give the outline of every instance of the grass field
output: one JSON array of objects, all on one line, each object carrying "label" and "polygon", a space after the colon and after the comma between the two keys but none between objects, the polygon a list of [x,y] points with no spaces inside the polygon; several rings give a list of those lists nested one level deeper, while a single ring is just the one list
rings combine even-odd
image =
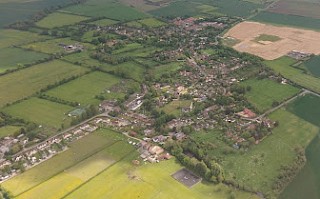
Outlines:
[{"label": "grass field", "polygon": [[[89,180],[110,167],[117,162],[132,152],[135,149],[123,141],[120,141],[115,143],[108,146],[104,149],[84,160],[67,169],[55,176],[35,187],[23,194],[17,197],[17,199],[41,199],[45,198],[48,199],[52,199],[61,198],[67,194],[80,186],[85,183]],[[103,186],[103,182],[101,185]]]},{"label": "grass field", "polygon": [[0,49],[0,61],[1,59],[0,73],[4,72],[9,69],[14,69],[24,65],[25,64],[31,64],[35,62],[36,61],[49,57],[48,55],[41,53],[34,52],[21,49],[17,48],[2,48],[4,49]]},{"label": "grass field", "polygon": [[4,127],[0,127],[0,139],[7,136],[12,135],[16,132],[18,132],[21,128],[22,127],[14,126],[2,126]]},{"label": "grass field", "polygon": [[74,101],[78,102],[82,104],[95,104],[99,102],[99,100],[95,99],[95,96],[100,94],[105,93],[113,87],[116,84],[120,82],[120,78],[105,73],[99,72],[95,72],[88,74],[77,79],[67,83],[48,91],[46,94],[65,100],[70,101]]},{"label": "grass field", "polygon": [[131,43],[124,46],[124,47],[113,51],[112,53],[114,54],[118,54],[130,51],[134,51],[134,50],[142,48],[142,45],[138,43]]},{"label": "grass field", "polygon": [[294,59],[287,57],[281,57],[281,58],[271,61],[266,61],[267,66],[271,68],[277,73],[279,73],[284,76],[284,77],[289,79],[299,85],[306,88],[316,92],[320,94],[320,79],[317,78],[303,73],[304,72],[300,70],[292,67],[290,66],[296,62]]},{"label": "grass field", "polygon": [[143,80],[144,76],[145,68],[139,64],[131,61],[129,62],[125,62],[117,65],[109,66],[104,66],[103,65],[102,70],[109,72],[113,72],[117,75],[122,77],[135,80],[139,82],[140,82]]},{"label": "grass field", "polygon": [[155,77],[156,78],[161,78],[162,75],[172,73],[178,71],[182,66],[182,64],[178,62],[172,62],[164,65],[160,65],[155,67],[150,71]]},{"label": "grass field", "polygon": [[75,15],[68,14],[56,12],[54,13],[48,15],[48,16],[41,20],[36,23],[37,26],[50,29],[50,28],[59,27],[67,25],[71,25],[89,19],[86,17]]},{"label": "grass field", "polygon": [[262,34],[260,35],[253,40],[257,42],[262,41],[266,41],[275,42],[281,40],[281,38],[277,36],[273,35]]},{"label": "grass field", "polygon": [[287,107],[287,111],[288,110],[296,115],[301,118],[319,127],[320,127],[320,111],[318,108],[314,108],[320,106],[320,98],[314,95],[309,94],[309,95],[304,96],[297,99]]},{"label": "grass field", "polygon": [[228,178],[233,178],[241,184],[247,185],[265,193],[272,193],[272,185],[277,176],[278,176],[281,165],[290,165],[295,157],[294,147],[300,146],[305,148],[318,133],[319,132],[319,128],[307,122],[282,108],[271,114],[270,117],[273,121],[279,121],[279,127],[275,128],[272,134],[270,135],[259,144],[252,147],[250,150],[243,154],[231,155],[225,156],[225,157],[222,163],[226,171],[230,171],[227,175]]},{"label": "grass field", "polygon": [[36,1],[32,0],[1,0],[0,3],[1,3],[0,8],[0,28],[2,28],[7,25],[11,24],[17,21],[22,21],[30,18],[30,17],[38,12],[42,11],[47,8],[49,8],[52,6],[56,6],[60,5],[61,6],[66,5],[66,4],[71,2],[71,0],[54,0],[56,1],[48,0],[40,0]]},{"label": "grass field", "polygon": [[275,101],[280,103],[281,102],[293,96],[299,92],[299,89],[287,84],[285,85],[279,83],[272,80],[267,79],[259,80],[255,79],[251,79],[240,84],[246,87],[250,85],[251,89],[249,92],[248,90],[245,95],[249,102],[253,104],[260,112],[263,112],[272,107],[272,103]]},{"label": "grass field", "polygon": [[137,21],[140,23],[148,27],[154,28],[156,27],[160,27],[165,25],[167,24],[163,22],[154,18],[146,18],[148,19],[144,19]]},{"label": "grass field", "polygon": [[[60,39],[45,40],[47,41],[32,43],[23,46],[21,47],[39,52],[41,52],[50,54],[63,53],[68,53],[61,44],[66,45],[70,45],[79,44],[79,42],[72,40],[69,38],[58,38]],[[93,49],[94,47],[93,45],[86,43],[81,43],[81,45],[83,45],[85,49]]]},{"label": "grass field", "polygon": [[44,88],[48,85],[56,83],[56,82],[74,75],[81,74],[87,71],[86,69],[81,67],[77,66],[64,62],[56,60],[51,62],[44,63],[30,67],[1,77],[0,80],[0,107],[1,107],[8,103],[11,103],[20,99],[27,97]]},{"label": "grass field", "polygon": [[111,0],[101,1],[103,0],[90,0],[86,2],[86,3],[74,6],[69,7],[62,10],[69,12],[86,16],[95,17],[105,17],[113,20],[126,21],[145,18],[146,14],[143,13],[138,11],[133,8],[124,5]]},{"label": "grass field", "polygon": [[294,15],[290,15],[275,13],[264,11],[250,19],[252,20],[260,22],[275,24],[287,26],[291,26],[305,29],[320,30],[320,19],[311,18],[307,17]]},{"label": "grass field", "polygon": [[117,23],[119,22],[114,20],[108,19],[103,19],[99,20],[89,23],[92,24],[100,26],[109,26]]},{"label": "grass field", "polygon": [[320,56],[315,56],[308,60],[309,61],[304,62],[304,65],[311,74],[317,77],[320,77]]},{"label": "grass field", "polygon": [[41,40],[49,38],[50,37],[39,35],[34,33],[23,31],[14,30],[8,29],[0,29],[0,48],[4,48],[9,47],[13,45],[19,45],[32,42]]},{"label": "grass field", "polygon": [[27,171],[22,174],[17,176],[2,184],[2,186],[9,190],[15,196],[16,196],[31,189],[57,175],[78,164],[87,159],[103,150],[107,147],[123,139],[121,135],[110,130],[105,129],[101,129],[94,133],[87,136],[83,139],[71,143],[70,148],[66,151]]},{"label": "grass field", "polygon": [[162,110],[166,113],[168,114],[172,114],[176,116],[177,117],[179,117],[181,115],[182,111],[181,109],[184,108],[189,108],[192,102],[191,100],[175,100],[177,101],[173,101],[166,105],[160,110]]},{"label": "grass field", "polygon": [[106,63],[99,62],[98,60],[91,58],[88,52],[86,51],[83,52],[77,53],[73,53],[69,55],[63,57],[62,59],[76,64],[80,64],[81,66],[92,67],[108,67],[112,66]]},{"label": "grass field", "polygon": [[20,118],[30,122],[33,122],[40,125],[52,127],[56,129],[60,128],[62,123],[67,127],[70,123],[70,118],[66,115],[74,108],[66,105],[60,104],[46,100],[37,98],[31,98],[10,106],[3,109],[4,112],[17,118]]}]

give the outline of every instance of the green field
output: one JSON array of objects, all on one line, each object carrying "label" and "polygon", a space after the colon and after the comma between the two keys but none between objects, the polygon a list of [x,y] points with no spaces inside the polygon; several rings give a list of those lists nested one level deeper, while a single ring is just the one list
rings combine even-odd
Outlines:
[{"label": "green field", "polygon": [[43,19],[37,22],[36,25],[43,28],[48,28],[48,29],[56,27],[58,27],[75,24],[88,19],[89,18],[81,16],[68,14],[56,12],[51,14],[50,14]]},{"label": "green field", "polygon": [[168,6],[154,10],[149,12],[152,14],[158,16],[167,16],[171,17],[186,16],[209,15],[224,15],[235,16],[246,17],[252,15],[255,9],[262,8],[262,5],[257,4],[246,1],[240,0],[217,1],[207,0],[192,0],[187,3],[184,1],[175,1]]},{"label": "green field", "polygon": [[[70,101],[74,101],[78,102],[82,104],[95,104],[99,102],[99,100],[95,99],[95,96],[100,94],[105,93],[109,90],[115,85],[121,81],[118,77],[110,75],[106,73],[98,72],[94,72],[89,74],[88,74],[77,79],[67,83],[48,91],[46,94],[52,96],[65,100]],[[112,94],[110,90],[110,95]]]},{"label": "green field", "polygon": [[271,108],[272,108],[272,103],[276,101],[277,102],[279,103],[283,101],[292,97],[299,92],[299,89],[287,84],[285,85],[279,83],[272,80],[266,79],[261,80],[255,79],[250,79],[240,84],[246,87],[249,86],[251,87],[251,90],[246,92],[245,96],[248,100],[251,103],[261,112],[263,112]]},{"label": "green field", "polygon": [[265,61],[268,67],[272,68],[276,73],[279,73],[285,77],[285,78],[289,79],[299,85],[306,88],[318,93],[320,93],[320,79],[309,75],[304,73],[303,72],[303,71],[298,69],[291,66],[292,65],[297,62],[293,59],[288,57],[281,57],[281,58],[271,61]]},{"label": "green field", "polygon": [[177,116],[175,117],[179,117],[181,115],[182,111],[181,109],[184,108],[189,108],[192,102],[191,100],[175,100],[177,101],[173,101],[166,105],[162,108],[160,109],[162,110],[167,114],[171,114]]},{"label": "green field", "polygon": [[140,23],[148,27],[154,28],[155,27],[160,27],[165,25],[167,24],[163,22],[154,18],[146,18],[148,19],[144,19],[137,21]]},{"label": "green field", "polygon": [[92,24],[100,26],[109,26],[117,23],[119,22],[114,20],[108,19],[103,19],[99,20],[89,23]]},{"label": "green field", "polygon": [[0,58],[1,62],[0,67],[0,73],[7,71],[5,70],[13,69],[24,66],[24,64],[31,64],[39,60],[50,57],[48,55],[41,53],[34,52],[25,50],[18,48],[2,48],[4,49],[0,49]]},{"label": "green field", "polygon": [[[68,169],[78,164],[81,165],[81,161],[82,162],[103,150],[107,147],[123,139],[121,135],[112,131],[106,129],[102,129],[98,131],[70,144],[70,149],[48,160],[44,163],[40,164],[24,173],[13,178],[6,182],[2,183],[2,186],[9,190],[14,196],[21,194],[31,189],[57,175],[62,173]],[[124,151],[131,146],[123,147]],[[115,156],[111,156],[112,158]]]},{"label": "green field", "polygon": [[289,105],[287,109],[299,117],[315,125],[320,127],[320,111],[318,108],[314,108],[320,106],[320,98],[314,95],[308,94],[310,95],[302,96],[304,97],[300,97],[291,104]]},{"label": "green field", "polygon": [[33,122],[40,125],[52,127],[56,129],[60,128],[62,123],[67,127],[70,123],[70,118],[66,115],[74,108],[69,106],[57,103],[42,99],[36,98],[31,98],[10,106],[3,109],[4,112],[14,117],[23,119],[30,122]]},{"label": "green field", "polygon": [[140,82],[143,80],[144,76],[145,68],[139,64],[131,61],[129,62],[125,62],[117,65],[109,66],[103,66],[102,69],[103,70],[107,72],[112,72],[116,74],[118,76],[126,78],[135,80],[139,82]]},{"label": "green field", "polygon": [[266,41],[275,42],[281,40],[281,38],[277,36],[273,35],[262,34],[260,35],[253,40],[257,42],[262,41]]},{"label": "green field", "polygon": [[250,19],[252,20],[265,23],[275,24],[287,26],[291,26],[301,28],[317,30],[320,30],[320,19],[318,19],[306,17],[294,15],[290,15],[275,13],[264,11]]},{"label": "green field", "polygon": [[69,12],[81,15],[93,17],[105,17],[113,20],[126,21],[145,18],[146,14],[143,13],[138,11],[133,8],[130,7],[111,0],[90,0],[85,3],[74,6],[68,7],[63,9],[63,11]]},{"label": "green field", "polygon": [[81,67],[77,66],[61,61],[55,60],[57,61],[53,61],[33,66],[1,77],[0,80],[0,107],[18,100],[29,96],[42,89],[47,87],[48,85],[56,83],[56,82],[74,75],[82,74],[87,71],[86,69]]},{"label": "green field", "polygon": [[282,165],[290,165],[295,157],[294,147],[300,146],[305,148],[319,132],[319,128],[298,117],[282,108],[271,114],[270,117],[273,121],[279,121],[279,127],[275,128],[272,134],[243,154],[237,153],[237,154],[225,156],[222,164],[227,172],[227,178],[233,178],[240,183],[254,188],[265,193],[272,193],[272,184],[279,174],[279,171]]},{"label": "green field", "polygon": [[[45,40],[47,41],[32,43],[22,46],[24,48],[39,52],[47,53],[49,54],[64,53],[68,53],[64,48],[64,47],[60,45],[72,45],[79,44],[79,42],[72,40],[69,38],[58,38],[60,39]],[[85,49],[89,50],[94,48],[94,46],[90,44],[86,43],[81,43],[81,45],[83,45]]]},{"label": "green field", "polygon": [[311,74],[317,77],[320,77],[320,56],[315,56],[308,60],[309,61],[304,62],[304,65]]},{"label": "green field", "polygon": [[155,76],[155,78],[161,78],[162,75],[167,74],[173,73],[179,70],[182,66],[182,64],[178,62],[172,62],[164,65],[160,65],[153,68],[150,72],[151,74]]},{"label": "green field", "polygon": [[88,52],[81,52],[79,53],[73,53],[69,55],[63,57],[62,59],[79,65],[89,67],[109,67],[112,66],[106,63],[99,62],[98,60],[91,58]]},{"label": "green field", "polygon": [[141,44],[137,43],[131,43],[124,46],[124,47],[113,51],[112,53],[114,54],[118,54],[130,51],[133,51],[137,49],[143,48],[143,46]]},{"label": "green field", "polygon": [[15,45],[19,45],[23,44],[28,43],[45,39],[47,39],[50,37],[39,35],[34,33],[23,31],[14,30],[8,29],[0,29],[0,48],[4,48],[9,47]]},{"label": "green field", "polygon": [[21,127],[15,126],[2,126],[4,127],[0,127],[0,139],[7,136],[12,135],[17,132],[21,129]]}]

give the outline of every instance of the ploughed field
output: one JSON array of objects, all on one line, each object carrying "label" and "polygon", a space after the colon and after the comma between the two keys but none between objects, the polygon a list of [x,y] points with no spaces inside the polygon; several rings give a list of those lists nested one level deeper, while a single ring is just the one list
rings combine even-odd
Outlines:
[{"label": "ploughed field", "polygon": [[[318,39],[320,36],[320,32],[313,31],[287,27],[282,27],[255,22],[250,22],[246,21],[236,25],[227,32],[224,36],[224,38],[233,38],[240,41],[240,42],[234,45],[233,48],[241,52],[245,52],[256,55],[263,58],[267,60],[273,60],[283,56],[290,52],[294,50],[303,52],[307,53],[320,54],[320,50],[318,46],[320,45],[320,41]],[[258,39],[262,35],[269,35],[269,39]],[[280,39],[274,39],[276,35]]]}]

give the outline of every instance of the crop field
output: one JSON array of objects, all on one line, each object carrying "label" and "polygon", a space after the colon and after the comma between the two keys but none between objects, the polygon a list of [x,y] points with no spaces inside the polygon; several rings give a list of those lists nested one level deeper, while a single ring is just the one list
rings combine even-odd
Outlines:
[{"label": "crop field", "polygon": [[66,115],[74,108],[69,106],[57,103],[42,99],[36,98],[31,98],[23,101],[5,108],[2,110],[6,113],[17,118],[20,118],[30,122],[33,122],[40,125],[53,127],[57,129],[61,127],[61,124],[66,124],[65,126],[69,125],[71,119]]},{"label": "crop field", "polygon": [[41,40],[48,39],[49,37],[29,32],[23,31],[14,30],[8,29],[0,29],[0,48],[4,48],[9,47],[13,45],[19,45],[32,42]]},{"label": "crop field", "polygon": [[320,97],[310,94],[309,94],[302,97],[300,97],[297,99],[287,107],[287,111],[288,110],[299,117],[319,127],[320,127],[320,109],[314,107],[320,107]]},{"label": "crop field", "polygon": [[22,66],[25,64],[31,64],[42,59],[50,57],[48,55],[41,53],[34,52],[25,50],[18,48],[2,48],[4,49],[0,49],[0,58],[1,62],[0,69],[0,73],[7,71],[5,70],[14,69]]},{"label": "crop field", "polygon": [[36,25],[43,28],[48,28],[48,29],[56,27],[59,27],[67,25],[71,25],[88,19],[89,18],[81,16],[62,13],[56,12],[49,15],[43,19],[37,22]]},{"label": "crop field", "polygon": [[[40,186],[45,182],[53,177],[63,173],[74,166],[79,165],[72,171],[76,173],[79,168],[81,173],[81,163],[89,158],[89,159],[100,152],[101,152],[108,147],[124,139],[120,134],[110,130],[106,129],[101,129],[89,135],[84,138],[74,142],[70,144],[70,148],[67,150],[57,155],[43,163],[38,165],[31,169],[3,183],[2,182],[2,186],[9,190],[15,196],[19,195],[23,193],[28,193],[27,191]],[[93,162],[85,166],[92,166],[94,169],[101,168],[98,162]],[[116,155],[109,156],[104,159],[103,156],[101,162],[106,162],[110,161],[110,159],[115,157]],[[132,146],[125,145],[122,149],[125,151]],[[84,172],[87,174],[92,171],[82,170]],[[115,152],[122,153],[121,150]],[[99,161],[99,154],[98,157],[96,160]]]},{"label": "crop field", "polygon": [[303,63],[303,64],[311,74],[317,77],[320,77],[320,56],[315,56],[313,57],[307,61]]},{"label": "crop field", "polygon": [[61,5],[62,6],[66,4],[71,2],[71,0],[54,0],[56,1],[48,0],[31,1],[27,0],[1,0],[0,3],[0,28],[2,28],[17,21],[22,21],[27,19],[38,12],[50,7],[53,6]]},{"label": "crop field", "polygon": [[272,187],[273,183],[279,174],[279,171],[282,165],[290,165],[296,155],[294,151],[295,147],[300,146],[305,148],[319,132],[319,127],[307,122],[282,108],[271,114],[270,117],[273,121],[279,121],[279,126],[272,131],[274,132],[257,145],[254,146],[244,154],[236,154],[225,156],[223,163],[223,166],[230,172],[226,174],[228,178],[234,178],[241,184],[247,185],[265,193],[272,193],[273,188]]},{"label": "crop field", "polygon": [[[35,51],[40,52],[51,54],[62,53],[67,53],[67,52],[62,45],[72,45],[79,44],[79,42],[71,40],[70,38],[58,38],[60,39],[45,40],[47,41],[32,43],[22,46],[22,48],[23,48]],[[90,44],[86,43],[81,43],[85,48],[86,49],[90,49],[94,48],[94,46]]]},{"label": "crop field", "polygon": [[74,75],[82,74],[87,71],[87,69],[77,66],[61,61],[54,61],[40,64],[0,77],[0,107],[18,100],[29,96],[42,89],[47,87],[48,85],[56,83],[56,82]]},{"label": "crop field", "polygon": [[99,20],[89,23],[92,24],[100,26],[109,26],[117,23],[119,22],[114,20],[108,19],[103,19]]},{"label": "crop field", "polygon": [[294,15],[290,15],[278,13],[264,11],[250,19],[259,22],[272,24],[286,26],[290,26],[305,29],[307,29],[319,31],[320,29],[320,19],[313,18],[301,16]]},{"label": "crop field", "polygon": [[72,81],[57,87],[48,91],[46,94],[52,96],[65,100],[70,101],[74,101],[78,102],[82,104],[94,104],[99,102],[99,100],[95,99],[95,96],[100,94],[105,93],[109,90],[115,85],[121,81],[118,77],[110,75],[106,73],[100,72],[94,72],[89,74],[88,74],[81,77]]},{"label": "crop field", "polygon": [[191,100],[176,100],[178,101],[173,101],[163,107],[162,110],[167,114],[172,114],[178,117],[182,112],[181,108],[189,108],[192,102]]},{"label": "crop field", "polygon": [[314,2],[302,1],[284,0],[283,0],[276,2],[272,7],[268,9],[269,12],[280,13],[282,14],[295,15],[314,18],[320,19],[320,11],[319,13],[320,7],[320,2]]},{"label": "crop field", "polygon": [[262,5],[257,4],[246,1],[238,0],[219,1],[203,0],[193,0],[190,2],[186,3],[183,1],[176,1],[165,7],[150,11],[151,14],[158,16],[168,16],[172,17],[185,16],[208,15],[224,15],[235,16],[246,17],[251,15],[255,9],[262,8]]},{"label": "crop field", "polygon": [[278,102],[279,103],[283,101],[292,97],[299,92],[299,89],[287,84],[285,85],[276,82],[272,80],[267,79],[259,80],[255,79],[251,79],[242,83],[241,85],[246,86],[250,86],[251,90],[246,92],[245,96],[249,101],[251,103],[261,112],[263,112],[272,107],[272,103],[274,102]]},{"label": "crop field", "polygon": [[146,18],[148,19],[144,19],[137,21],[140,23],[148,27],[154,28],[156,27],[160,27],[165,25],[167,24],[157,19],[153,18]]},{"label": "crop field", "polygon": [[0,127],[0,138],[6,137],[7,136],[12,135],[17,132],[21,129],[21,127],[15,126],[2,126],[4,127]]},{"label": "crop field", "polygon": [[107,66],[108,67],[103,66],[102,69],[103,70],[107,72],[112,72],[116,74],[118,76],[134,80],[140,82],[144,77],[145,68],[139,64],[131,61],[129,62],[125,62],[117,65]]},{"label": "crop field", "polygon": [[273,61],[266,61],[267,66],[273,69],[276,73],[280,73],[282,75],[286,78],[289,79],[299,85],[306,88],[318,93],[320,93],[320,79],[304,73],[303,72],[302,70],[290,66],[297,62],[293,59],[288,57],[283,57]]},{"label": "crop field", "polygon": [[93,17],[105,17],[113,20],[126,21],[140,19],[147,17],[145,16],[147,15],[143,13],[136,10],[135,9],[125,5],[109,0],[105,1],[99,0],[90,0],[86,2],[86,3],[74,6],[69,7],[62,10],[64,11],[81,15]]},{"label": "crop field", "polygon": [[[233,48],[241,52],[245,52],[253,54],[261,57],[267,60],[273,60],[285,55],[293,50],[310,53],[316,54],[320,54],[320,49],[316,47],[320,45],[320,41],[316,38],[320,38],[320,32],[309,30],[305,30],[293,28],[285,27],[281,27],[270,25],[254,22],[243,22],[238,24],[229,30],[224,36],[226,38],[231,37],[241,41],[241,42],[233,46]],[[271,36],[281,38],[274,41],[262,41],[256,42],[255,39],[264,34],[264,35],[268,35],[269,39]]]}]

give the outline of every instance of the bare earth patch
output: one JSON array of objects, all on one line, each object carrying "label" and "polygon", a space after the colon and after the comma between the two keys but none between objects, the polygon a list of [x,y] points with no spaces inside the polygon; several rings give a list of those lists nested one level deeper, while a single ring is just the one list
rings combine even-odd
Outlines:
[{"label": "bare earth patch", "polygon": [[[273,60],[283,56],[293,50],[308,53],[312,53],[318,55],[320,54],[320,32],[295,28],[274,26],[256,22],[243,22],[238,24],[227,32],[223,37],[231,37],[241,41],[241,42],[233,46],[233,48],[241,52],[245,52],[256,55],[263,58],[267,60]],[[271,42],[272,41],[264,42],[256,42],[255,39],[261,35],[274,35],[282,39],[277,41]]]}]

